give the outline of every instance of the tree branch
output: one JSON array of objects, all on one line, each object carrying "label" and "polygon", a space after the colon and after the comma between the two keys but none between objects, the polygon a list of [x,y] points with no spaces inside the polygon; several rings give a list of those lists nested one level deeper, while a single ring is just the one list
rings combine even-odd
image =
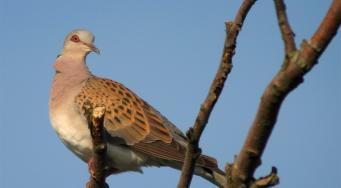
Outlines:
[{"label": "tree branch", "polygon": [[220,95],[223,89],[225,81],[232,68],[232,57],[233,57],[236,45],[236,40],[245,18],[250,9],[255,2],[255,0],[244,0],[237,14],[234,22],[230,22],[226,23],[227,34],[225,40],[223,52],[219,68],[209,90],[208,95],[205,100],[202,104],[199,112],[196,119],[193,128],[188,129],[187,136],[189,141],[184,162],[182,169],[181,177],[178,184],[178,188],[185,188],[189,187],[191,182],[197,158],[201,155],[201,151],[198,145],[199,145],[200,138],[203,131],[207,123],[212,110]]},{"label": "tree branch", "polygon": [[301,83],[303,82],[303,76],[316,64],[318,59],[335,35],[340,25],[341,19],[341,0],[334,0],[324,19],[315,33],[309,41],[303,41],[300,50],[291,57],[286,68],[280,70],[275,76],[264,92],[261,99],[257,114],[242,148],[233,165],[231,175],[232,182],[247,187],[253,182],[253,175],[256,169],[261,164],[261,156],[266,146],[268,140],[276,122],[279,110],[282,103],[286,96],[292,91]]},{"label": "tree branch", "polygon": [[285,50],[286,58],[289,58],[291,54],[295,52],[296,50],[296,46],[294,38],[295,35],[290,26],[287,16],[286,11],[286,7],[283,0],[274,0],[278,22],[279,27],[281,32],[282,38],[285,46]]},{"label": "tree branch", "polygon": [[279,177],[277,175],[277,169],[274,167],[272,167],[272,169],[269,175],[260,178],[255,181],[251,184],[250,188],[266,188],[274,186],[278,184],[279,184]]},{"label": "tree branch", "polygon": [[105,111],[105,107],[97,107],[93,109],[90,105],[85,105],[85,109],[89,127],[92,139],[92,147],[93,149],[92,154],[92,158],[90,159],[89,166],[90,179],[86,187],[89,188],[108,188],[109,186],[105,183],[106,173],[105,167],[106,163],[106,150],[107,148],[103,133],[103,123]]}]

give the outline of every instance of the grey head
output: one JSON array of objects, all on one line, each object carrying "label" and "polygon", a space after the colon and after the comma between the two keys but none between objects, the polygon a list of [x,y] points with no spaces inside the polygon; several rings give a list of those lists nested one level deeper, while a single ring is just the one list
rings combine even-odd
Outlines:
[{"label": "grey head", "polygon": [[98,54],[100,53],[99,49],[95,47],[94,43],[95,39],[94,35],[89,31],[82,29],[76,29],[68,34],[65,39],[64,42],[64,46],[62,54],[68,53],[81,54],[87,55],[88,53],[93,52],[97,53]]}]

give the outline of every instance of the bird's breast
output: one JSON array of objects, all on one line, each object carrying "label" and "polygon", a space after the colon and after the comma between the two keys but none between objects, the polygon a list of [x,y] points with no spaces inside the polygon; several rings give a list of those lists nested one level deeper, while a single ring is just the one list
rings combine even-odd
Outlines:
[{"label": "bird's breast", "polygon": [[88,161],[90,159],[91,155],[92,148],[91,137],[85,118],[82,117],[71,104],[67,104],[66,101],[64,104],[55,109],[50,112],[50,117],[52,126],[56,132],[59,137],[68,148],[84,161]]},{"label": "bird's breast", "polygon": [[[74,100],[75,96],[79,93],[76,88],[74,93],[69,92],[69,95],[65,95],[61,98],[56,97],[57,100],[62,100],[54,108],[50,109],[50,118],[52,126],[61,140],[67,147],[69,149],[81,159],[86,162],[90,160],[92,152],[92,144],[90,132],[88,128],[87,122],[85,117],[77,110]],[[121,171],[141,171],[140,166],[144,165],[146,159],[141,155],[136,153],[128,148],[117,145],[109,144],[107,152],[108,165],[120,170]]]}]

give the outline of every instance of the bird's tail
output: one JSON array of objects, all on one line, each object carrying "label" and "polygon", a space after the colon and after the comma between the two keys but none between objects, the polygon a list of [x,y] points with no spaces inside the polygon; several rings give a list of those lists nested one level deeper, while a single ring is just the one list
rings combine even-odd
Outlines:
[{"label": "bird's tail", "polygon": [[208,156],[203,155],[199,157],[195,170],[195,174],[202,177],[207,180],[216,185],[219,187],[223,188],[226,182],[226,180],[225,173],[221,170],[219,169],[217,165],[217,161],[213,158]]},{"label": "bird's tail", "polygon": [[221,188],[223,188],[226,181],[225,173],[221,170],[217,168],[218,169],[210,169],[203,167],[196,167],[195,172],[195,174],[200,176],[209,181],[217,186]]}]

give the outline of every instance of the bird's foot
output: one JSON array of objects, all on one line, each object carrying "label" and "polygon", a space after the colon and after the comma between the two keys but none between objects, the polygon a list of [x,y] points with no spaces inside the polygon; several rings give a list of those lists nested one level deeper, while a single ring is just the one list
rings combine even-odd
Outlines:
[{"label": "bird's foot", "polygon": [[[106,166],[104,170],[105,170],[105,176],[107,177],[113,174],[116,174],[122,172],[118,169],[113,167],[110,167]],[[91,158],[88,162],[88,172],[90,173],[91,177],[94,177],[94,174],[95,170],[94,163],[92,159]]]},{"label": "bird's foot", "polygon": [[88,162],[88,171],[92,178],[93,176],[94,178],[94,171],[95,173],[94,166],[94,162],[91,158]]}]

